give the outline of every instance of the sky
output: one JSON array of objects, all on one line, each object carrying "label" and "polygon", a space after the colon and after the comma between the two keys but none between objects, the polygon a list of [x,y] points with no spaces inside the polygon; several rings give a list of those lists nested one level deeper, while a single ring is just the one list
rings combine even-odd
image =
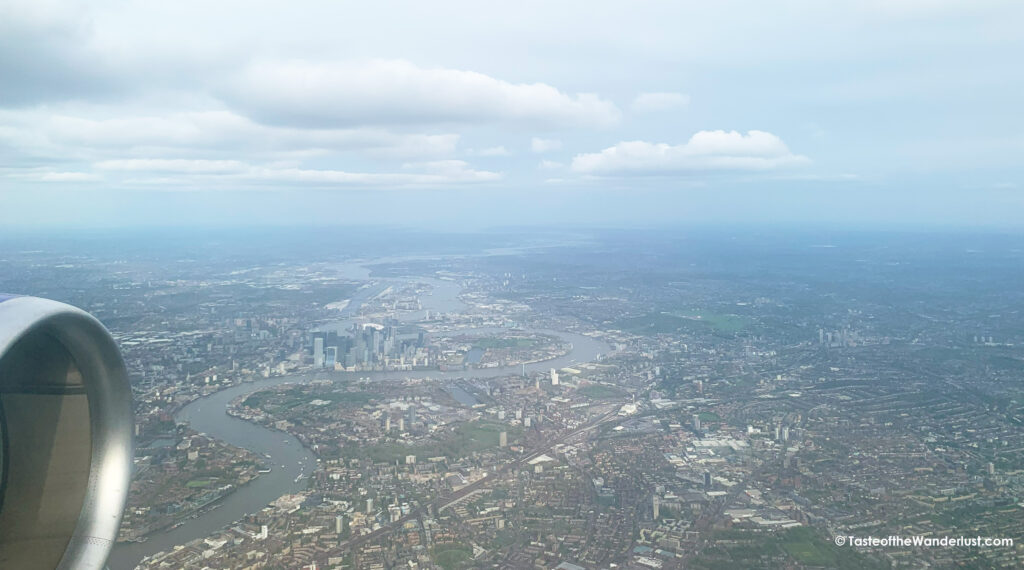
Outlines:
[{"label": "sky", "polygon": [[1024,2],[936,0],[784,1],[347,2],[343,1],[98,1],[0,0],[0,228],[381,224],[467,229],[511,225],[818,224],[1024,228],[1024,72]]}]

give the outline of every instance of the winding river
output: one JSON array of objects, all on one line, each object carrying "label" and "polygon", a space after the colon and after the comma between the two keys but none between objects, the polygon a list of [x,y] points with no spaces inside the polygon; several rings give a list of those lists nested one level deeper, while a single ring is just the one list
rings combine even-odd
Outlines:
[{"label": "winding river", "polygon": [[[268,378],[234,386],[194,401],[182,408],[175,416],[176,421],[188,423],[195,430],[220,440],[265,456],[272,469],[224,498],[217,507],[168,532],[155,532],[143,543],[122,543],[115,546],[108,563],[110,570],[130,570],[143,558],[212,534],[249,514],[256,513],[278,497],[306,489],[308,477],[316,465],[316,457],[293,436],[229,416],[225,410],[231,401],[256,391],[282,384],[327,377],[327,373],[322,372]],[[583,335],[559,331],[533,330],[538,333],[555,335],[572,344],[573,350],[566,356],[526,365],[526,370],[532,372],[564,367],[594,360],[609,349],[603,342]],[[380,380],[413,377],[437,380],[461,378],[482,378],[498,376],[522,370],[521,366],[441,372],[435,371],[330,373],[330,378],[339,380],[367,377]],[[461,308],[458,299],[459,286],[454,282],[426,279],[436,285],[433,294],[423,298],[424,310],[448,312]],[[381,288],[360,290],[340,317],[353,317],[361,303],[381,290]],[[344,328],[349,321],[343,320],[331,326]],[[419,318],[419,314],[407,316],[408,320]]]}]

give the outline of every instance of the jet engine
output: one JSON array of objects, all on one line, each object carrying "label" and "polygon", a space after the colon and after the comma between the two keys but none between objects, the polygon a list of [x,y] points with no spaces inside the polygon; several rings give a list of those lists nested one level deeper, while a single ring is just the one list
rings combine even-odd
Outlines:
[{"label": "jet engine", "polygon": [[111,335],[98,320],[81,310],[59,302],[33,297],[0,295],[0,569],[102,569],[115,542],[129,489],[133,452],[133,416],[131,391],[122,357]]}]

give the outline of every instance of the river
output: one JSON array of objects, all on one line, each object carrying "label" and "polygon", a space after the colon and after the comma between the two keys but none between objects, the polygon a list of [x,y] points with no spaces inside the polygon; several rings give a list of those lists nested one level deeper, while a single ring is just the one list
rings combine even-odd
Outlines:
[{"label": "river", "polygon": [[[301,473],[308,477],[316,465],[316,457],[293,436],[229,416],[225,411],[230,401],[256,391],[282,384],[327,377],[340,380],[367,377],[374,379],[390,379],[410,377],[438,380],[461,378],[484,378],[522,371],[522,366],[454,371],[374,372],[323,372],[274,377],[234,386],[194,401],[182,408],[175,416],[176,421],[190,424],[193,429],[230,444],[267,456],[272,469],[223,499],[216,509],[209,511],[173,530],[151,534],[145,543],[117,543],[107,564],[111,570],[131,570],[142,558],[209,535],[249,514],[255,513],[280,496],[304,490],[307,484],[306,478],[296,482],[296,477]],[[528,372],[565,367],[594,360],[609,349],[603,342],[583,335],[560,331],[536,330],[531,332],[554,335],[572,344],[573,350],[566,355],[551,360],[525,365]],[[457,297],[459,285],[450,281],[416,278],[436,285],[434,293],[423,298],[424,310],[450,312],[461,308],[462,304]],[[380,290],[374,286],[359,291],[340,317],[356,315],[359,304]],[[345,326],[340,322],[332,326]]]}]

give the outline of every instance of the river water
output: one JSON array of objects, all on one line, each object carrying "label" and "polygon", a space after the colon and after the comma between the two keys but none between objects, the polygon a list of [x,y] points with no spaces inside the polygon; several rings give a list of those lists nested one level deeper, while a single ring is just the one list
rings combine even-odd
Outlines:
[{"label": "river water", "polygon": [[[256,391],[282,384],[328,377],[326,372],[268,378],[235,386],[196,400],[182,408],[175,417],[176,421],[188,423],[193,429],[225,442],[267,456],[273,471],[262,475],[222,500],[219,507],[200,516],[173,530],[152,534],[146,542],[116,544],[108,563],[110,570],[130,570],[143,558],[205,536],[210,536],[227,525],[259,510],[282,495],[306,489],[307,479],[295,480],[301,473],[308,477],[316,465],[315,455],[292,436],[229,416],[225,411],[230,401]],[[563,357],[526,365],[527,372],[565,367],[594,360],[609,349],[603,342],[583,335],[561,331],[535,330],[534,332],[557,336],[572,344],[573,350]],[[368,377],[375,379],[423,378],[442,381],[460,378],[486,378],[522,371],[522,366],[441,372],[437,371],[390,372],[330,372],[329,378],[341,380]],[[423,297],[424,310],[450,312],[458,310],[463,305],[458,299],[459,286],[455,282],[416,278],[436,285],[433,294]],[[356,314],[361,303],[383,289],[373,286],[359,292],[340,316],[349,317]],[[340,321],[331,327],[343,327],[347,321]],[[409,321],[421,315],[408,315]]]}]

